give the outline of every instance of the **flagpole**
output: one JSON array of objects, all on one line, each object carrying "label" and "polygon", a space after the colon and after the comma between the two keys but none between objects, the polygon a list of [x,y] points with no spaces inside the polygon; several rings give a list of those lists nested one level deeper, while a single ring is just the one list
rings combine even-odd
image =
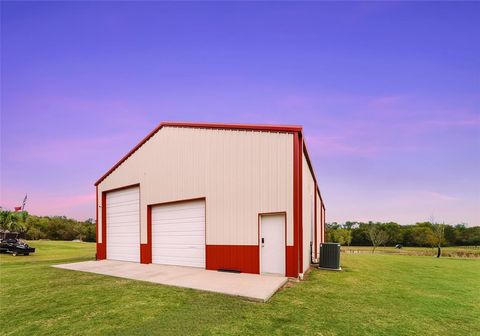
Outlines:
[{"label": "flagpole", "polygon": [[22,204],[22,210],[20,211],[24,211],[25,206],[27,199],[27,192],[26,194]]}]

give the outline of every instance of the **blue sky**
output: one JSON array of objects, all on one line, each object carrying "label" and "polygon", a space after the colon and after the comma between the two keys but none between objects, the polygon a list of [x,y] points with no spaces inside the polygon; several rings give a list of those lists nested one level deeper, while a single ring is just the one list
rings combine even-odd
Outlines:
[{"label": "blue sky", "polygon": [[178,2],[1,2],[1,205],[8,208],[18,205],[27,191],[29,195],[28,211],[37,214],[71,216],[80,219],[94,217],[95,201],[93,182],[162,120],[298,124],[304,126],[307,142],[327,206],[327,221],[364,220],[395,221],[405,224],[428,219],[432,214],[439,221],[480,225],[480,3],[361,2],[323,3],[301,2]]}]

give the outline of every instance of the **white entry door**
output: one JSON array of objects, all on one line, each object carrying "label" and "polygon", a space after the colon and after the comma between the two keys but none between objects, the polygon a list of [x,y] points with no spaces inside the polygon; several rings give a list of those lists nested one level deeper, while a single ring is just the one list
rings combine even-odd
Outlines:
[{"label": "white entry door", "polygon": [[107,259],[138,262],[140,261],[140,223],[139,200],[139,187],[134,187],[116,191],[108,192],[106,196],[106,237]]},{"label": "white entry door", "polygon": [[260,230],[260,267],[261,273],[267,273],[285,275],[285,252],[286,248],[285,239],[285,214],[274,214],[268,215],[261,215]]},{"label": "white entry door", "polygon": [[205,268],[205,200],[194,200],[161,205],[152,207],[152,263],[196,267]]}]

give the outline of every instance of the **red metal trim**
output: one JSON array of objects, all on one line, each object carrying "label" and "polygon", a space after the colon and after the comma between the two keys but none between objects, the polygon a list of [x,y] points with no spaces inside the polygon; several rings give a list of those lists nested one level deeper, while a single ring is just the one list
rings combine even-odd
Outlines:
[{"label": "red metal trim", "polygon": [[106,258],[104,258],[103,247],[103,239],[101,244],[99,241],[99,213],[98,208],[99,210],[98,193],[98,187],[96,187],[96,235],[96,260],[101,260]]},{"label": "red metal trim", "polygon": [[209,123],[187,122],[164,122],[160,125],[165,126],[183,127],[200,128],[217,129],[240,130],[251,130],[273,132],[285,132],[289,133],[300,132],[302,131],[302,126],[296,125],[282,125],[260,124],[246,124],[224,123]]},{"label": "red metal trim", "polygon": [[302,142],[302,133],[300,132],[294,134],[293,141],[293,197],[293,205],[294,243],[294,252],[290,251],[288,254],[289,264],[288,268],[289,272],[288,276],[293,277],[298,277],[298,273],[302,273],[303,267],[303,260],[302,255],[303,249],[302,244],[303,246],[302,217]]},{"label": "red metal trim", "polygon": [[298,276],[298,265],[297,261],[298,251],[296,247],[297,246],[287,246],[286,249],[286,257],[287,263],[286,276],[288,277],[297,278]]},{"label": "red metal trim", "polygon": [[135,187],[140,187],[140,183],[134,183],[136,184],[132,184],[124,186],[114,188],[101,191],[104,193],[118,191]]},{"label": "red metal trim", "polygon": [[186,202],[190,201],[201,200],[205,200],[206,202],[206,197],[204,196],[205,197],[200,197],[184,199],[167,201],[158,203],[154,203],[147,205],[151,207],[155,206],[171,204]]},{"label": "red metal trim", "polygon": [[316,190],[318,191],[320,199],[321,198],[322,198],[319,186],[318,185],[318,181],[315,174],[315,169],[314,171],[313,165],[311,161],[310,156],[308,152],[306,143],[306,139],[304,139],[303,148],[304,154],[305,152],[305,157],[309,167],[311,173],[313,178],[316,185]]},{"label": "red metal trim", "polygon": [[299,227],[299,273],[303,273],[303,238],[303,181],[303,137],[302,133],[299,133],[299,150],[298,148],[299,156],[299,186],[298,184],[299,190]]},{"label": "red metal trim", "polygon": [[140,244],[140,262],[144,264],[147,264],[152,263],[152,229],[151,210],[151,206],[147,204],[147,243],[145,244]]},{"label": "red metal trim", "polygon": [[95,182],[95,187],[100,183],[145,143],[163,127],[167,126],[178,127],[202,128],[217,129],[240,130],[246,130],[270,132],[302,133],[302,127],[294,125],[271,125],[249,124],[240,124],[218,123],[202,123],[180,122],[162,122],[144,138],[131,150],[101,177]]},{"label": "red metal trim", "polygon": [[145,143],[155,134],[161,129],[162,125],[163,124],[160,124],[153,130],[144,138],[132,149],[111,168],[99,179],[95,182],[96,187],[101,182],[117,168],[135,152]]},{"label": "red metal trim", "polygon": [[207,223],[207,207],[206,196],[205,198],[205,207],[204,224],[205,222],[204,227],[205,245],[204,258],[205,256],[205,268],[206,270],[207,258]]},{"label": "red metal trim", "polygon": [[318,246],[317,237],[318,232],[317,229],[318,224],[317,217],[317,185],[315,182],[314,197],[314,241],[314,259],[317,259],[317,244]]},{"label": "red metal trim", "polygon": [[101,208],[102,224],[102,242],[100,248],[100,255],[99,259],[106,259],[107,257],[106,244],[106,192],[102,192],[102,204]]},{"label": "red metal trim", "polygon": [[284,215],[284,222],[285,254],[285,275],[287,275],[287,212],[285,211],[281,211],[279,212],[270,212],[258,213],[257,220],[257,232],[258,246],[259,254],[258,252],[259,266],[259,275],[261,271],[261,258],[260,237],[260,219],[262,215]]},{"label": "red metal trim", "polygon": [[95,186],[96,196],[96,209],[95,213],[96,223],[95,221],[96,227],[96,254],[95,259],[98,260],[99,244],[99,239],[98,224],[99,226],[98,219],[98,186]]}]

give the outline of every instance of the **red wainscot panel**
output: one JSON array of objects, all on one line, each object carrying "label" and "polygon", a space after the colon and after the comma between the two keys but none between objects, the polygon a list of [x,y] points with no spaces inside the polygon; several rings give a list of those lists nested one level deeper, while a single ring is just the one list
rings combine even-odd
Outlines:
[{"label": "red wainscot panel", "polygon": [[140,244],[140,263],[145,264],[150,264],[152,261],[152,251],[151,244]]},{"label": "red wainscot panel", "polygon": [[236,270],[245,273],[259,274],[259,245],[206,245],[206,269],[211,270],[225,269],[228,270]]}]

